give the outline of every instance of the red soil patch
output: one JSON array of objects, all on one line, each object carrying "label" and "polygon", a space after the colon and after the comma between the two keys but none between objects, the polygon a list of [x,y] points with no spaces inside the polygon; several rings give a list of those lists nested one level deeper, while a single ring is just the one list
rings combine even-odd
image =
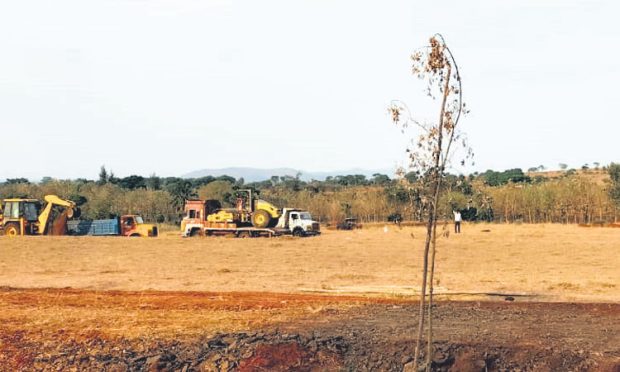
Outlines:
[{"label": "red soil patch", "polygon": [[307,349],[302,347],[296,342],[291,343],[262,345],[257,348],[253,356],[239,362],[239,371],[243,372],[274,371],[278,372],[282,371],[315,371],[338,370],[343,367],[339,357],[335,353],[327,352],[312,353]]}]

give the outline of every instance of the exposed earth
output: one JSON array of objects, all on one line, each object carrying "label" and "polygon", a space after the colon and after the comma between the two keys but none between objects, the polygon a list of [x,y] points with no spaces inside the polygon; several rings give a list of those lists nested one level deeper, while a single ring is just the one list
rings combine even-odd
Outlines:
[{"label": "exposed earth", "polygon": [[[69,289],[17,289],[5,288],[0,291],[0,364],[4,370],[207,371],[304,371],[363,370],[400,371],[410,366],[413,344],[412,331],[417,320],[417,306],[413,300],[401,297],[369,297],[260,293],[159,292],[103,292]],[[439,302],[435,309],[436,343],[433,355],[433,369],[440,371],[620,371],[620,304],[554,303],[523,302],[520,298],[502,298],[495,301]],[[202,318],[206,313],[219,317],[217,322],[205,326]],[[84,312],[92,315],[84,321]]]}]

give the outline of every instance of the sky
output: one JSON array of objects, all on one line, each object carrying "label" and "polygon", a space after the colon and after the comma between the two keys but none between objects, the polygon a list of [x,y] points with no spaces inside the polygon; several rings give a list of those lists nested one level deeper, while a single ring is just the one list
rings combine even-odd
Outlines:
[{"label": "sky", "polygon": [[0,137],[2,152],[0,178],[96,178],[102,164],[119,176],[130,174],[176,176],[198,169],[240,166],[264,168],[285,167],[315,171],[328,171],[353,168],[382,169],[404,165],[407,138],[391,123],[387,108],[393,99],[404,100],[418,118],[433,117],[438,105],[423,94],[424,85],[410,74],[410,54],[436,32],[443,34],[461,69],[464,99],[472,112],[459,123],[475,153],[475,166],[453,168],[457,173],[542,165],[556,169],[561,162],[577,168],[586,163],[620,161],[620,129],[615,109],[620,83],[618,2],[589,0],[452,1],[266,0],[92,0],[18,1],[0,0]]}]

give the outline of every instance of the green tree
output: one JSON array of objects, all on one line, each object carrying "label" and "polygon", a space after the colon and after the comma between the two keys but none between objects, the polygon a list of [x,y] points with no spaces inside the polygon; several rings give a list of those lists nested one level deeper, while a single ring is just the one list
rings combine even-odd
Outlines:
[{"label": "green tree", "polygon": [[206,176],[197,178],[190,179],[190,180],[192,183],[193,187],[198,188],[200,187],[216,180],[214,177],[209,175],[210,176]]},{"label": "green tree", "polygon": [[390,183],[391,182],[390,177],[384,174],[376,173],[372,176],[371,182],[376,185],[385,185]]},{"label": "green tree", "polygon": [[46,176],[44,177],[43,177],[39,183],[43,185],[51,182],[54,180],[52,177]]},{"label": "green tree", "polygon": [[120,182],[120,178],[116,177],[113,172],[114,171],[110,171],[108,177],[107,181],[108,183],[117,184]]},{"label": "green tree", "polygon": [[14,178],[10,179],[6,179],[6,183],[9,184],[28,184],[30,183],[28,179],[26,178]]},{"label": "green tree", "polygon": [[531,182],[531,178],[523,173],[523,172],[519,167],[514,169],[510,169],[502,172],[497,172],[492,170],[488,170],[482,174],[485,184],[492,186],[498,186],[506,184],[510,182],[517,183],[527,183]]},{"label": "green tree", "polygon": [[108,181],[108,174],[106,169],[104,165],[102,165],[100,169],[98,183],[100,185],[106,184]]},{"label": "green tree", "polygon": [[118,183],[121,187],[125,189],[132,190],[140,188],[146,188],[146,182],[144,178],[144,177],[136,175],[130,175],[130,176],[120,179]]},{"label": "green tree", "polygon": [[146,186],[148,190],[153,190],[153,191],[162,189],[161,188],[161,178],[159,177],[154,173],[153,173],[145,180]]},{"label": "green tree", "polygon": [[223,204],[229,202],[234,190],[232,183],[222,180],[217,180],[205,185],[200,187],[197,191],[198,197],[203,200],[213,199],[218,200]]},{"label": "green tree", "polygon": [[169,192],[173,199],[176,205],[179,210],[183,207],[185,200],[191,199],[191,198],[196,196],[196,194],[191,181],[184,179],[172,177],[167,178],[164,186],[165,190]]},{"label": "green tree", "polygon": [[617,208],[620,207],[620,163],[611,163],[608,167],[608,173],[610,177],[609,195],[615,204]]}]

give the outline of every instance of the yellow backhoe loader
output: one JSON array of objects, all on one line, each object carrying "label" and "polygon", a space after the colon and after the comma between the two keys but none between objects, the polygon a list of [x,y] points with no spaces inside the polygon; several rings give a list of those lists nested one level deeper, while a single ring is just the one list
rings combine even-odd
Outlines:
[{"label": "yellow backhoe loader", "polygon": [[9,236],[28,235],[64,235],[66,232],[66,223],[67,219],[80,217],[80,210],[73,201],[66,200],[62,199],[55,195],[46,195],[44,198],[45,202],[43,205],[38,199],[22,199],[18,198],[8,199],[4,199],[2,203],[2,211],[0,211],[0,225],[5,235]]}]

